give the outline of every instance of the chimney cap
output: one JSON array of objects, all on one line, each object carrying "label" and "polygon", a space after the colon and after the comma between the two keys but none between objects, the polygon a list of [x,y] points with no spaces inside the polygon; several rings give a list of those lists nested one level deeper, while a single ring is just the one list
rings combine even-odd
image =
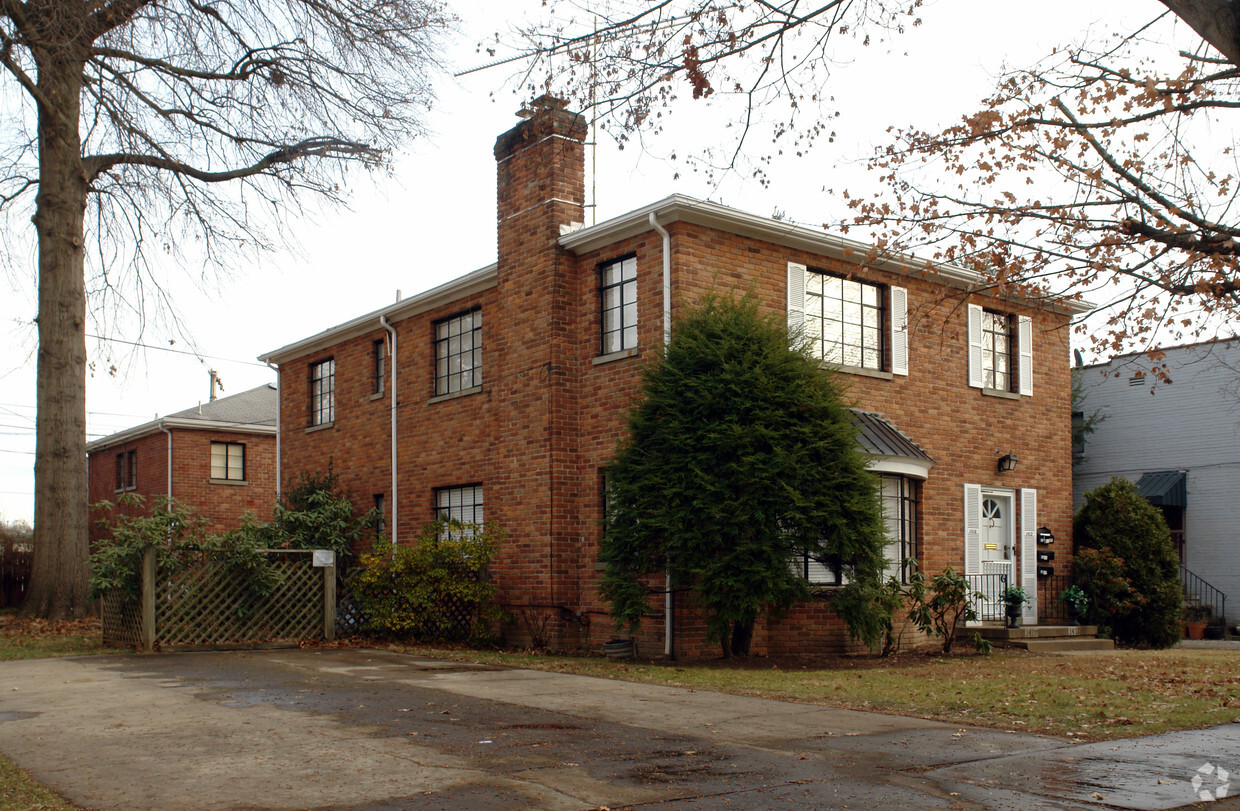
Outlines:
[{"label": "chimney cap", "polygon": [[524,105],[516,113],[517,117],[524,119],[532,118],[537,112],[545,110],[555,111],[566,109],[568,105],[568,100],[546,93]]}]

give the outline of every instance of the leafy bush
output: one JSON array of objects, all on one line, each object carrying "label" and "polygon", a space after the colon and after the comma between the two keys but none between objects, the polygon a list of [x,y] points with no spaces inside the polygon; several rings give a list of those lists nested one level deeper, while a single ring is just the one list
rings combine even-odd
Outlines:
[{"label": "leafy bush", "polygon": [[335,553],[338,567],[346,567],[354,545],[376,526],[381,516],[373,509],[359,517],[350,499],[339,489],[337,477],[330,468],[326,473],[302,473],[297,487],[283,494],[275,506],[271,524],[255,524],[248,529],[259,539],[265,540],[271,548],[296,549],[332,549]]},{"label": "leafy bush", "polygon": [[[1097,574],[1106,578],[1095,585],[1082,584],[1091,600],[1090,615],[1105,611],[1109,616],[1112,636],[1123,644],[1161,648],[1175,644],[1181,636],[1181,621],[1183,610],[1182,589],[1179,579],[1179,562],[1166,524],[1159,510],[1139,495],[1130,481],[1114,477],[1106,484],[1086,494],[1084,505],[1075,518],[1074,535],[1079,555],[1086,549],[1109,550],[1119,562],[1107,561],[1107,569]],[[1119,594],[1120,602],[1107,602],[1107,595],[1093,591],[1102,587],[1117,588],[1120,581],[1128,582],[1130,592],[1125,599]],[[1103,563],[1100,558],[1092,558],[1093,563]]]},{"label": "leafy bush", "polygon": [[484,526],[441,520],[424,526],[414,546],[404,546],[362,556],[361,567],[351,582],[351,590],[363,618],[362,629],[369,633],[426,639],[476,638],[485,634],[487,623],[500,617],[500,612],[490,603],[496,589],[486,576],[487,567],[503,538],[501,529],[492,522]]},{"label": "leafy bush", "polygon": [[923,633],[943,638],[942,651],[946,654],[950,654],[961,625],[977,619],[974,601],[983,595],[970,590],[967,578],[949,567],[930,578],[928,586],[925,575],[918,569],[910,576],[908,595],[910,600],[909,618]]},{"label": "leafy bush", "polygon": [[1127,578],[1125,562],[1109,548],[1099,549],[1079,548],[1073,562],[1074,580],[1087,601],[1080,617],[1085,624],[1098,626],[1099,632],[1105,635],[1112,635],[1115,615],[1131,612],[1140,600],[1133,592],[1131,581]]},{"label": "leafy bush", "polygon": [[[282,579],[261,552],[265,545],[246,533],[231,533],[221,536],[208,533],[206,521],[191,508],[165,496],[157,499],[152,509],[145,511],[146,501],[141,495],[123,494],[118,500],[118,506],[130,508],[130,514],[102,520],[106,534],[98,543],[90,558],[92,595],[115,593],[136,601],[141,598],[142,560],[147,547],[156,549],[156,566],[160,571],[167,572],[195,564],[210,556],[231,567],[235,581],[244,592],[236,610],[244,614],[253,603],[269,595]],[[111,509],[111,503],[103,501],[95,505],[95,509]]]}]

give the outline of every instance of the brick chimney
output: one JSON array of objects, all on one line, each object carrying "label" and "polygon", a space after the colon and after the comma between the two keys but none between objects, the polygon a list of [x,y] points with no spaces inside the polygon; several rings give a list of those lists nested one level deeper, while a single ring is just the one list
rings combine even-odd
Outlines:
[{"label": "brick chimney", "polygon": [[553,606],[577,605],[577,589],[571,573],[580,539],[569,530],[579,506],[569,501],[573,488],[569,480],[576,476],[577,445],[574,326],[593,274],[582,275],[574,257],[558,245],[561,226],[584,221],[586,118],[566,109],[566,102],[544,95],[519,114],[524,119],[497,139],[494,152],[497,163],[497,285],[495,306],[485,315],[484,344],[493,430],[490,435],[492,470],[486,482],[489,503],[497,504],[497,514],[487,513],[504,525],[509,541],[500,553],[503,564],[494,568],[497,584],[514,604]]},{"label": "brick chimney", "polygon": [[518,233],[525,237],[536,236],[553,241],[559,236],[559,225],[584,222],[584,141],[587,131],[585,116],[568,111],[564,100],[544,94],[519,113],[524,120],[497,139],[494,150],[498,173],[497,180],[499,248],[501,267],[506,253],[505,239]]}]

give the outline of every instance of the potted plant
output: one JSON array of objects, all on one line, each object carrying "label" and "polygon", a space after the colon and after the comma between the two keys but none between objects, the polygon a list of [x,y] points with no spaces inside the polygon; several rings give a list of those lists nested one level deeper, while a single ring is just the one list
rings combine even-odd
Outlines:
[{"label": "potted plant", "polygon": [[1018,628],[1023,605],[1031,600],[1025,590],[1018,586],[1008,586],[1000,592],[999,599],[1004,605],[1009,628]]},{"label": "potted plant", "polygon": [[1185,608],[1184,617],[1187,638],[1197,640],[1203,639],[1205,630],[1209,620],[1209,609],[1204,606],[1191,606]]},{"label": "potted plant", "polygon": [[1072,625],[1080,625],[1080,616],[1083,616],[1089,601],[1086,592],[1078,585],[1072,585],[1062,592],[1059,599],[1066,604],[1069,617]]}]

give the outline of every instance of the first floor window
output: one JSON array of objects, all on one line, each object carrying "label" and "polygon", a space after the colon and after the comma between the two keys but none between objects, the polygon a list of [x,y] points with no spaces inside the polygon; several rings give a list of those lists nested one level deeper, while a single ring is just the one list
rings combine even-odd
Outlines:
[{"label": "first floor window", "polygon": [[435,395],[444,395],[469,389],[482,384],[482,318],[480,308],[439,321],[435,325]]},{"label": "first floor window", "polygon": [[471,484],[453,487],[435,489],[435,518],[459,521],[464,524],[483,524],[484,517],[483,484]]},{"label": "first floor window", "polygon": [[136,489],[136,449],[116,454],[115,487],[116,491]]},{"label": "first floor window", "polygon": [[[883,555],[888,561],[882,578],[895,577],[900,583],[907,583],[910,572],[906,564],[906,560],[919,558],[917,513],[918,495],[918,481],[904,476],[883,474],[880,483],[880,494],[886,542]],[[803,553],[794,558],[793,567],[795,572],[813,585],[838,586],[847,582],[839,561],[827,556],[819,556]]]},{"label": "first floor window", "polygon": [[210,478],[219,480],[240,481],[245,481],[245,445],[240,443],[211,442],[211,463]]},{"label": "first floor window", "polygon": [[902,583],[907,583],[910,572],[906,564],[909,559],[919,559],[917,510],[919,481],[903,476],[886,474],[881,476],[881,497],[887,542],[884,555],[889,562],[883,578],[893,577]]},{"label": "first floor window", "polygon": [[376,536],[381,536],[386,532],[385,503],[385,497],[383,493],[373,494],[373,508],[375,512],[375,532]]},{"label": "first floor window", "polygon": [[311,365],[311,426],[326,425],[334,422],[334,359],[330,358]]}]

